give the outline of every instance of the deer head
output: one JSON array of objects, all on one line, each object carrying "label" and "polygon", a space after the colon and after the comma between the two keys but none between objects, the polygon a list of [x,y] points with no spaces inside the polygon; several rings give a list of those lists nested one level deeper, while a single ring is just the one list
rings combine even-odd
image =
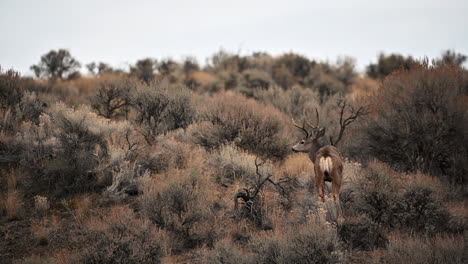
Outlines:
[{"label": "deer head", "polygon": [[[305,136],[304,138],[292,147],[292,150],[296,152],[305,152],[309,153],[313,151],[317,151],[319,147],[318,140],[321,137],[325,134],[325,128],[319,126],[319,113],[316,107],[316,124],[314,125],[311,124],[304,119],[302,126],[298,125],[292,118],[292,121],[294,126],[300,129],[304,132]],[[307,118],[306,112],[304,111],[305,118]],[[306,126],[311,130],[309,131]]]}]

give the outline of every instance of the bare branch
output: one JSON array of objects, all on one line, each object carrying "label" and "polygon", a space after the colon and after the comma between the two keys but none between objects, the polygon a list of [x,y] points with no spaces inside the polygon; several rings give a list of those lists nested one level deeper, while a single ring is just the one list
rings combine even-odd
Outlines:
[{"label": "bare branch", "polygon": [[[331,145],[336,146],[340,141],[347,127],[348,126],[359,118],[360,118],[365,115],[369,114],[369,106],[367,105],[361,106],[356,110],[353,106],[348,104],[347,100],[343,99],[339,100],[337,104],[339,108],[339,113],[340,117],[339,120],[340,130],[338,136],[336,140],[335,141],[331,135],[330,137],[330,141]],[[345,113],[348,108],[349,115],[345,118]]]}]

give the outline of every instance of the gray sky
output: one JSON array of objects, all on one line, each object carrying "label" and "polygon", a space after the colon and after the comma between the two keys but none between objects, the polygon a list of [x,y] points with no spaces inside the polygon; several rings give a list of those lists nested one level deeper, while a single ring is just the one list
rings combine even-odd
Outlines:
[{"label": "gray sky", "polygon": [[391,1],[351,0],[314,1],[310,0],[256,1],[239,0],[233,1],[211,0],[122,1],[116,0],[78,0],[74,1],[56,0],[42,1],[0,0],[0,64],[3,69],[13,68],[27,75],[31,75],[30,66],[37,63],[42,55],[52,49],[67,48],[83,65],[92,61],[104,61],[115,67],[127,69],[128,65],[144,57],[181,59],[187,56],[194,56],[202,63],[221,48],[227,51],[246,55],[256,51],[264,51],[274,55],[292,51],[320,60],[336,61],[339,56],[350,56],[356,58],[359,70],[363,70],[366,64],[376,61],[377,54],[382,51],[387,53],[394,52],[421,58],[425,56],[432,58],[438,56],[444,49],[451,49],[468,55],[468,1],[456,0],[395,0]]}]

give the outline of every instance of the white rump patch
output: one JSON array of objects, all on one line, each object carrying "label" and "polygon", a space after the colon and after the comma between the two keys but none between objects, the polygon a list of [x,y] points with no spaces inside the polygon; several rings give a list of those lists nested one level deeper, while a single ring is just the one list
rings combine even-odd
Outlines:
[{"label": "white rump patch", "polygon": [[332,170],[333,166],[331,157],[321,157],[319,161],[320,167],[323,173],[324,172],[328,172],[330,174]]}]

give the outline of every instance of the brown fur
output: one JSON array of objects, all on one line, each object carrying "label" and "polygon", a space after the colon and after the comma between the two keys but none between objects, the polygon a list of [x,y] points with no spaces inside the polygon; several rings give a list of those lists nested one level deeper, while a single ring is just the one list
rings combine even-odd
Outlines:
[{"label": "brown fur", "polygon": [[[342,158],[337,148],[331,145],[322,146],[317,140],[321,137],[325,135],[325,128],[319,127],[319,116],[318,111],[316,108],[317,124],[313,125],[305,121],[301,127],[293,121],[294,126],[302,130],[305,134],[305,138],[293,146],[292,150],[296,152],[301,152],[308,153],[310,159],[314,165],[315,179],[316,186],[321,200],[324,201],[324,193],[325,181],[332,181],[332,195],[335,200],[339,199],[339,194],[342,180],[343,168]],[[305,127],[307,125],[312,129],[312,133],[309,133]]]},{"label": "brown fur", "polygon": [[[339,199],[339,194],[341,186],[343,169],[342,159],[340,154],[336,147],[328,145],[321,148],[317,151],[314,163],[315,179],[317,188],[319,193],[319,197],[324,201],[324,191],[325,181],[332,181],[332,195],[335,200]],[[332,162],[331,171],[325,171],[323,167],[322,169],[320,159],[330,157]]]}]

